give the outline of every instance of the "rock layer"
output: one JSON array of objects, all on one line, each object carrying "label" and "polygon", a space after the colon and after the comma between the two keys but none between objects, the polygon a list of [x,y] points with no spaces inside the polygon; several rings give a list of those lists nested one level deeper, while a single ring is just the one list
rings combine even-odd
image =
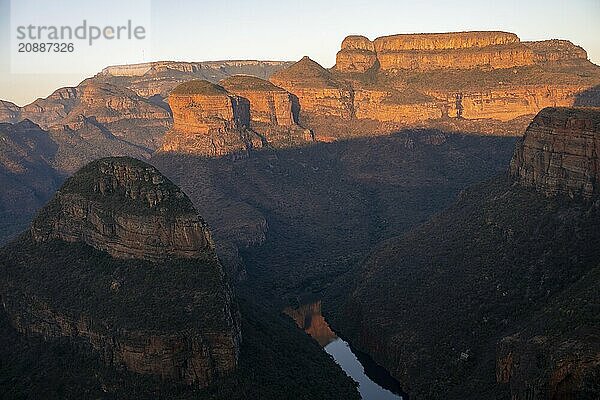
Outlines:
[{"label": "rock layer", "polygon": [[285,90],[259,78],[243,75],[235,75],[219,82],[230,92],[247,99],[250,105],[250,124],[253,130],[260,134],[263,139],[270,145],[276,147],[284,147],[301,145],[312,140],[312,133],[298,125],[299,103],[297,98]]},{"label": "rock layer", "polygon": [[360,36],[348,36],[342,44],[342,49],[338,54],[336,60],[336,69],[342,72],[364,72],[377,65],[380,70],[385,71],[408,70],[419,70],[423,71],[441,69],[502,68],[530,65],[534,62],[533,52],[529,47],[522,45],[515,34],[503,32],[458,32],[454,33],[424,34],[403,34],[380,37],[371,42],[367,38]]},{"label": "rock layer", "polygon": [[233,153],[244,154],[252,147],[260,147],[262,143],[258,137],[249,130],[250,122],[250,104],[248,100],[242,97],[231,94],[221,86],[213,84],[207,81],[191,81],[178,86],[169,97],[169,103],[173,112],[174,123],[173,128],[165,137],[163,141],[162,150],[211,156],[220,156]]},{"label": "rock layer", "polygon": [[[195,258],[202,257],[214,247],[205,223],[197,214],[185,194],[160,174],[154,167],[128,159],[109,159],[91,163],[66,182],[32,225],[31,232],[33,239],[39,242],[58,239],[69,242],[82,242],[119,258],[131,258],[158,261],[170,257]],[[127,201],[128,208],[119,204]]]},{"label": "rock layer", "polygon": [[350,87],[335,79],[332,73],[307,57],[303,57],[300,61],[287,68],[276,73],[270,78],[271,82],[297,96],[300,104],[300,111],[301,121],[303,113],[313,113],[322,116],[330,116],[344,118],[350,118],[353,112],[352,105],[352,92]]},{"label": "rock layer", "polygon": [[0,252],[2,305],[14,327],[24,335],[41,336],[47,340],[66,339],[81,351],[94,351],[106,364],[124,367],[135,373],[152,375],[192,385],[205,386],[236,369],[241,339],[239,314],[206,226],[185,194],[152,166],[130,158],[107,158],[91,163],[77,173],[64,184],[55,197],[39,214],[29,232]]},{"label": "rock layer", "polygon": [[600,187],[600,109],[584,108],[546,108],[537,115],[526,131],[523,141],[517,147],[511,163],[510,172],[513,178],[524,186],[533,187],[540,191],[549,195],[562,194],[572,197],[579,196],[589,198],[599,193]]}]

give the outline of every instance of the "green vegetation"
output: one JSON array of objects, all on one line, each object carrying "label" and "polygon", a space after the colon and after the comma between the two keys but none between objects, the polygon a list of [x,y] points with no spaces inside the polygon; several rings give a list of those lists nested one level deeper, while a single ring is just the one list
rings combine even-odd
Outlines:
[{"label": "green vegetation", "polygon": [[181,84],[174,88],[171,94],[182,95],[194,95],[221,96],[229,94],[223,87],[205,80],[193,80]]},{"label": "green vegetation", "polygon": [[171,399],[244,400],[248,399],[277,400],[288,398],[312,400],[360,399],[354,383],[335,365],[333,360],[319,348],[318,344],[298,329],[290,319],[282,316],[276,311],[246,298],[243,293],[241,302],[243,339],[239,369],[232,375],[224,377],[208,388],[201,390],[171,383],[149,376],[137,375],[107,366],[82,344],[75,346],[73,342],[61,339],[46,342],[36,337],[26,339],[11,328],[4,313],[0,311],[0,336],[4,342],[0,349],[0,399],[79,399],[86,398],[155,400],[160,399]]},{"label": "green vegetation", "polygon": [[34,243],[26,233],[17,241],[12,243],[0,251],[0,262],[3,286],[8,284],[11,289],[4,288],[6,299],[14,304],[27,303],[34,298],[51,309],[76,321],[85,316],[106,326],[140,330],[180,331],[187,328],[200,329],[225,330],[229,328],[227,317],[222,311],[227,305],[221,268],[216,259],[176,259],[155,263],[139,260],[121,260],[112,258],[108,254],[81,243],[67,243],[60,241]]},{"label": "green vegetation", "polygon": [[266,80],[258,78],[254,76],[246,75],[234,75],[220,81],[219,84],[226,88],[228,90],[234,92],[238,90],[269,91],[282,92],[285,90],[276,86],[270,82]]},{"label": "green vegetation", "polygon": [[[461,399],[466,392],[479,398],[506,397],[509,389],[495,384],[496,346],[501,338],[523,331],[526,338],[541,335],[552,338],[546,346],[540,346],[539,357],[552,357],[559,347],[549,343],[579,342],[586,349],[595,339],[587,335],[598,325],[597,268],[600,257],[600,210],[598,204],[560,198],[548,198],[532,190],[523,189],[502,176],[464,191],[453,206],[408,234],[386,241],[366,259],[353,278],[331,291],[331,300],[324,305],[333,325],[355,345],[370,352],[376,359],[413,388],[413,395],[436,398]],[[549,369],[543,369],[535,379],[548,379]],[[469,350],[468,361],[461,360],[461,353]],[[429,371],[425,376],[417,371]],[[347,295],[339,295],[346,289]]]},{"label": "green vegetation", "polygon": [[[111,211],[117,211],[137,215],[146,215],[159,212],[172,215],[195,214],[196,212],[192,203],[183,192],[155,168],[145,162],[129,157],[108,157],[91,162],[82,168],[65,182],[59,190],[61,196],[72,194],[77,194],[88,200],[101,203],[104,208]],[[56,212],[62,200],[55,199],[40,213],[40,218],[44,218],[46,214]],[[150,207],[146,195],[155,193],[160,192],[162,196],[157,208]],[[127,169],[128,179],[127,183],[120,182],[115,176],[118,170],[122,170]],[[103,194],[100,190],[100,184],[108,188]],[[132,192],[136,193],[135,197]]]}]

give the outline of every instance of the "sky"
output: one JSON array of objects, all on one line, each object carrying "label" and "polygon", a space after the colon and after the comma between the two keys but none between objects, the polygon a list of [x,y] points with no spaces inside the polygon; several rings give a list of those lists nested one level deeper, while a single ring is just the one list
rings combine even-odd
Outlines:
[{"label": "sky", "polygon": [[[585,48],[592,63],[600,64],[600,0],[505,0],[497,1],[437,0],[433,1],[401,0],[298,0],[294,1],[238,0],[171,0],[108,0],[94,1],[0,0],[0,98],[23,106],[39,97],[46,97],[59,87],[73,86],[109,65],[165,60],[199,61],[232,59],[295,60],[307,55],[325,67],[334,66],[336,53],[344,37],[351,34],[361,34],[373,39],[379,36],[400,33],[438,32],[477,30],[500,30],[516,33],[522,40],[567,39]],[[11,38],[16,36],[16,21],[22,22],[23,18],[59,25],[67,22],[74,24],[84,18],[101,26],[119,24],[128,20],[145,25],[147,36],[143,41],[98,42],[92,46],[78,46],[78,52],[69,55],[47,54],[44,59],[19,58]]]}]

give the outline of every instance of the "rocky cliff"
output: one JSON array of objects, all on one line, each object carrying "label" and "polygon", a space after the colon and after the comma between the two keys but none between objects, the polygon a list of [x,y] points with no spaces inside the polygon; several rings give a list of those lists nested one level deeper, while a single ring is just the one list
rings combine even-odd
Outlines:
[{"label": "rocky cliff", "polygon": [[440,69],[507,68],[530,65],[534,62],[533,51],[528,47],[520,43],[519,39],[515,34],[503,32],[458,32],[454,33],[426,34],[403,34],[380,37],[371,42],[367,38],[360,36],[351,36],[345,39],[342,44],[342,49],[338,54],[336,60],[336,69],[343,72],[364,72],[376,66],[382,71],[391,72],[401,70],[419,70],[423,71]]},{"label": "rocky cliff", "polygon": [[204,222],[199,218],[187,196],[165,178],[154,167],[127,159],[106,160],[102,159],[88,165],[67,181],[32,224],[31,235],[37,243],[57,239],[69,242],[82,242],[104,251],[117,258],[131,258],[158,261],[170,257],[196,258],[213,249],[212,240]]},{"label": "rocky cliff", "polygon": [[329,71],[307,58],[274,74],[271,81],[296,96],[299,100],[301,124],[314,131],[318,140],[334,140],[351,136],[377,135],[396,131],[409,126],[433,126],[456,130],[474,129],[481,133],[497,133],[496,125],[503,125],[505,134],[519,135],[534,115],[544,107],[569,106],[576,104],[594,105],[600,102],[596,88],[600,83],[600,68],[589,62],[585,50],[565,40],[554,40],[521,43],[515,34],[503,32],[459,32],[434,34],[406,34],[381,37],[372,41],[363,36],[352,35],[345,38],[336,57],[336,65]]},{"label": "rocky cliff", "polygon": [[[347,287],[333,289],[331,298],[324,305],[328,320],[338,332],[389,369],[413,398],[480,398],[547,399],[596,398],[600,392],[598,381],[600,349],[596,340],[598,321],[596,294],[599,282],[598,268],[600,236],[596,227],[600,220],[598,202],[581,200],[588,182],[596,179],[596,136],[597,110],[567,109],[544,109],[535,119],[515,153],[511,168],[512,177],[504,175],[465,190],[451,207],[410,232],[384,242],[369,256]],[[576,194],[573,199],[552,195],[563,192]],[[521,177],[520,171],[528,171],[525,177],[536,177],[533,183]],[[334,296],[347,292],[341,304]],[[421,376],[423,369],[428,371],[427,379]],[[540,190],[528,190],[531,185]]]},{"label": "rocky cliff", "polygon": [[546,108],[537,115],[527,129],[523,140],[517,147],[511,163],[510,172],[514,179],[524,186],[533,187],[549,195],[561,193],[571,197],[580,196],[588,199],[600,192],[600,109],[586,108]]},{"label": "rocky cliff", "polygon": [[248,100],[250,105],[250,126],[264,138],[269,145],[276,147],[285,147],[302,144],[312,140],[312,133],[298,125],[299,103],[296,97],[283,89],[276,86],[270,82],[256,77],[245,75],[235,75],[220,81],[219,84],[232,93]]},{"label": "rocky cliff", "polygon": [[180,85],[174,89],[169,98],[169,103],[173,113],[174,122],[173,129],[165,136],[161,150],[167,152],[189,153],[207,156],[220,156],[228,154],[246,155],[250,148],[262,146],[262,142],[256,134],[249,130],[250,124],[250,104],[247,99],[230,93],[223,87],[206,81],[191,81]]},{"label": "rocky cliff", "polygon": [[201,386],[205,386],[236,368],[241,340],[239,314],[215,251],[209,232],[186,195],[150,165],[128,158],[107,158],[89,164],[66,182],[54,198],[39,214],[29,232],[0,252],[2,305],[15,329],[28,336],[41,336],[47,340],[68,339],[78,348],[91,350],[109,365],[126,368],[135,373],[156,375],[165,379]]},{"label": "rocky cliff", "polygon": [[301,121],[303,113],[312,113],[323,116],[329,116],[345,118],[350,118],[353,112],[352,105],[352,89],[341,81],[336,80],[333,74],[306,56],[305,57],[291,66],[276,73],[270,78],[271,82],[297,96],[300,104],[300,111]]},{"label": "rocky cliff", "polygon": [[254,76],[265,80],[275,72],[292,64],[291,62],[279,61],[237,60],[227,60],[225,61],[186,62],[162,61],[138,64],[111,66],[107,67],[92,79],[97,81],[111,83],[129,88],[140,96],[148,98],[154,96],[166,98],[175,87],[182,83],[192,80],[207,80],[214,83],[233,75],[242,74]]}]

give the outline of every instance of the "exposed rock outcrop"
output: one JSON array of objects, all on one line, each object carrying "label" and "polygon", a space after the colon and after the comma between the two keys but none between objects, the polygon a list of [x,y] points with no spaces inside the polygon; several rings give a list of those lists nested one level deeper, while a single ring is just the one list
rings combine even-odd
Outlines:
[{"label": "exposed rock outcrop", "polygon": [[362,73],[367,71],[376,66],[377,58],[375,51],[374,44],[367,37],[355,35],[357,36],[349,36],[344,39],[341,46],[341,50],[336,54],[336,63],[335,68],[340,71],[349,72],[357,72]]},{"label": "exposed rock outcrop", "polygon": [[297,119],[298,107],[290,93],[274,85],[268,81],[255,77],[243,75],[235,75],[219,82],[219,84],[231,93],[246,98],[250,104],[250,117],[252,121],[266,123],[283,126],[291,126],[297,123]]},{"label": "exposed rock outcrop", "polygon": [[302,115],[313,113],[322,116],[330,116],[344,118],[349,118],[353,115],[352,100],[352,92],[351,87],[337,80],[332,73],[307,57],[303,57],[301,60],[291,66],[276,73],[270,78],[271,82],[297,96],[300,104],[300,120],[302,124]]},{"label": "exposed rock outcrop", "polygon": [[0,252],[2,305],[15,329],[26,335],[42,336],[46,340],[65,338],[82,351],[94,351],[109,365],[122,366],[135,373],[156,375],[162,378],[203,387],[236,369],[241,339],[239,313],[206,227],[185,194],[152,166],[131,158],[107,158],[91,163],[77,173],[64,184],[55,197],[39,214],[29,232]]},{"label": "exposed rock outcrop", "polygon": [[268,144],[277,147],[284,147],[302,144],[312,140],[312,133],[298,125],[299,103],[295,96],[265,80],[247,75],[235,75],[221,81],[220,85],[226,88],[229,92],[247,99],[250,104],[250,124],[253,130],[261,134]]},{"label": "exposed rock outcrop", "polygon": [[206,80],[215,83],[229,76],[239,74],[252,75],[265,80],[275,72],[292,64],[291,62],[279,61],[239,60],[229,60],[227,61],[190,62],[162,61],[138,64],[111,66],[107,67],[93,79],[99,81],[117,84],[127,87],[143,97],[158,96],[165,99],[175,87],[182,83],[192,80]]},{"label": "exposed rock outcrop", "polygon": [[557,61],[587,60],[587,52],[582,47],[574,45],[571,41],[565,40],[552,39],[552,40],[525,42],[522,43],[534,51],[534,61],[537,63],[543,63]]},{"label": "exposed rock outcrop", "polygon": [[31,229],[32,238],[39,242],[57,239],[69,242],[82,242],[108,253],[117,258],[131,258],[158,261],[171,257],[197,258],[212,250],[214,246],[205,223],[197,214],[192,204],[184,193],[165,178],[152,166],[130,159],[104,159],[89,164],[66,182],[34,222]]},{"label": "exposed rock outcrop", "polygon": [[522,141],[517,147],[511,163],[510,172],[514,179],[524,186],[533,187],[549,195],[561,193],[571,197],[578,196],[589,198],[599,193],[600,189],[600,109],[586,108],[546,108],[537,115],[529,126]]},{"label": "exposed rock outcrop", "polygon": [[221,86],[205,81],[191,81],[180,85],[169,95],[169,103],[173,112],[174,123],[173,128],[164,138],[161,150],[184,153],[189,153],[207,156],[220,156],[228,154],[236,154],[245,155],[250,148],[262,146],[262,142],[256,134],[249,130],[250,124],[250,104],[247,99],[230,93]]},{"label": "exposed rock outcrop", "polygon": [[522,45],[515,34],[503,32],[457,32],[455,33],[418,34],[403,34],[380,37],[371,42],[367,38],[360,36],[351,36],[345,39],[336,61],[336,69],[343,72],[364,72],[376,65],[383,71],[412,70],[419,70],[423,71],[441,69],[502,68],[508,68],[533,64],[533,52],[529,47]]}]

